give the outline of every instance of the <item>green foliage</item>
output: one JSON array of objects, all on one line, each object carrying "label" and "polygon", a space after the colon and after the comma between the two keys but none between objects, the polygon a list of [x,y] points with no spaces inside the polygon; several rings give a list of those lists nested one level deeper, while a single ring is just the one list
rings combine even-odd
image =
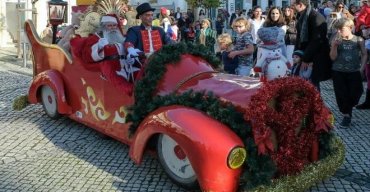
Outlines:
[{"label": "green foliage", "polygon": [[200,1],[196,0],[186,0],[186,1],[189,6],[194,8],[195,7],[199,7],[200,5],[198,2]]},{"label": "green foliage", "polygon": [[246,142],[246,148],[248,152],[248,156],[245,169],[241,176],[242,186],[243,189],[247,189],[248,190],[256,187],[262,185],[267,185],[271,184],[271,180],[275,174],[277,170],[276,166],[269,156],[265,155],[258,155],[257,147],[252,137],[249,137]]},{"label": "green foliage", "polygon": [[320,134],[319,139],[319,159],[322,159],[332,154],[333,151],[331,150],[330,146],[330,142],[334,136],[334,134],[331,130],[331,132],[325,132]]},{"label": "green foliage", "polygon": [[296,175],[285,176],[277,179],[274,179],[270,185],[262,185],[257,187],[250,190],[246,190],[242,189],[241,191],[263,192],[288,191],[305,191],[319,182],[326,179],[331,176],[335,174],[336,170],[343,164],[345,157],[345,150],[344,145],[340,138],[333,135],[329,138],[328,145],[329,151],[333,152],[322,160],[321,158],[318,162],[312,163],[306,166],[303,171]]},{"label": "green foliage", "polygon": [[140,80],[136,83],[134,92],[135,96],[135,105],[131,107],[132,113],[128,115],[128,120],[133,122],[130,128],[130,132],[134,133],[140,122],[153,110],[153,106],[151,105],[158,84],[161,79],[166,72],[166,65],[169,64],[175,65],[177,61],[179,61],[182,54],[190,54],[201,57],[211,64],[213,68],[217,68],[220,66],[220,62],[213,53],[203,50],[207,50],[204,45],[197,45],[189,43],[188,44],[182,43],[171,45],[163,46],[161,50],[154,54],[147,65],[145,69],[145,76]]},{"label": "green foliage", "polygon": [[186,1],[189,6],[194,8],[195,7],[199,7],[212,8],[216,8],[220,6],[220,1],[218,0],[186,0]]},{"label": "green foliage", "polygon": [[216,8],[220,6],[220,1],[218,0],[203,0],[203,5],[207,8]]},{"label": "green foliage", "polygon": [[192,89],[179,95],[173,93],[165,96],[155,96],[152,101],[146,105],[146,109],[141,109],[147,113],[148,113],[163,106],[180,105],[203,111],[208,115],[221,122],[227,126],[241,138],[245,145],[248,153],[247,158],[245,171],[243,173],[242,180],[246,180],[248,184],[244,187],[253,188],[259,185],[266,184],[266,185],[270,184],[272,178],[276,172],[276,168],[270,157],[265,155],[258,155],[257,148],[252,137],[252,131],[249,123],[244,120],[242,113],[237,111],[235,107],[229,103],[222,103],[218,97],[214,96],[212,92],[194,92]]},{"label": "green foliage", "polygon": [[14,99],[12,107],[13,107],[13,110],[15,110],[19,111],[23,109],[29,104],[28,101],[28,95],[21,95]]}]

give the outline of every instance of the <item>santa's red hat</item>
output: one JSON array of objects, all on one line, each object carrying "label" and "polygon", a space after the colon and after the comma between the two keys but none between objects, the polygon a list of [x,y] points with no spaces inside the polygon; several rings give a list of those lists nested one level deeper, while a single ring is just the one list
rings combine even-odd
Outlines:
[{"label": "santa's red hat", "polygon": [[105,14],[107,15],[103,15],[101,18],[100,22],[103,23],[113,23],[117,24],[117,26],[122,34],[123,34],[123,30],[122,32],[123,28],[121,22],[119,20],[118,16],[115,14]]}]

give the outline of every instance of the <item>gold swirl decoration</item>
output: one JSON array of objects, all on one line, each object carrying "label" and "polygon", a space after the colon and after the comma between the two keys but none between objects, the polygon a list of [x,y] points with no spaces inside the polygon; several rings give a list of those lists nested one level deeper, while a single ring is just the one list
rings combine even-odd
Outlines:
[{"label": "gold swirl decoration", "polygon": [[113,120],[112,123],[113,124],[118,123],[122,123],[122,124],[126,123],[126,117],[128,112],[127,111],[125,107],[123,106],[121,106],[118,111],[115,111],[115,115]]},{"label": "gold swirl decoration", "polygon": [[81,101],[84,106],[84,110],[85,114],[88,114],[89,113],[88,108],[88,104],[86,99],[82,97],[81,96]]},{"label": "gold swirl decoration", "polygon": [[[81,98],[81,102],[84,106],[84,110],[85,114],[88,114],[89,110],[88,112],[88,104],[86,99],[82,97]],[[81,81],[84,86],[86,83],[87,82],[83,79],[85,78],[81,78]]]},{"label": "gold swirl decoration", "polygon": [[[86,91],[88,99],[86,99],[83,97],[81,97],[81,102],[83,105],[83,111],[87,116],[89,113],[89,109],[94,118],[99,121],[100,120],[106,120],[111,116],[110,112],[106,111],[103,102],[99,99],[97,98],[95,93],[92,87],[88,86],[87,85]],[[126,123],[126,117],[128,113],[127,109],[123,106],[122,105],[119,109],[114,112],[114,117],[112,121],[112,125],[116,123],[120,123],[122,124]],[[81,81],[84,86],[86,85],[86,82],[84,78],[81,78]]]},{"label": "gold swirl decoration", "polygon": [[99,121],[100,120],[107,120],[110,116],[111,114],[107,111],[105,109],[100,99],[98,100],[96,97],[94,90],[89,86],[88,86],[86,90],[87,91],[88,101],[90,109],[90,111],[95,119]]}]

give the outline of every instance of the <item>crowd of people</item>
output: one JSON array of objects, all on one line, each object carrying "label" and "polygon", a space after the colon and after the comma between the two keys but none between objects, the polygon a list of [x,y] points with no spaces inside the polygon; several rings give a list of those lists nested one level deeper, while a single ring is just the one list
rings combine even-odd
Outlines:
[{"label": "crowd of people", "polygon": [[[136,18],[142,22],[130,28],[126,31],[117,31],[119,27],[123,28],[119,19],[108,15],[102,17],[102,30],[91,37],[86,49],[88,54],[85,61],[95,61],[114,62],[114,66],[107,63],[106,68],[114,68],[115,74],[106,73],[105,76],[118,84],[127,83],[137,77],[138,69],[132,66],[135,62],[131,57],[136,56],[141,52],[148,56],[165,45],[182,41],[205,45],[209,52],[218,53],[222,61],[224,72],[238,75],[255,77],[264,73],[259,74],[254,71],[256,63],[261,63],[263,49],[279,50],[279,54],[287,60],[287,75],[298,76],[309,81],[320,91],[320,82],[325,80],[332,79],[338,108],[343,114],[341,127],[350,127],[353,108],[362,109],[370,109],[370,67],[368,57],[370,46],[370,2],[363,1],[362,6],[358,8],[352,5],[347,8],[343,2],[339,1],[334,2],[330,1],[324,2],[321,7],[312,7],[309,0],[296,0],[291,5],[283,8],[273,6],[264,11],[258,6],[247,12],[238,10],[230,15],[222,9],[218,12],[214,27],[212,21],[206,17],[204,10],[200,10],[196,18],[191,10],[182,13],[179,8],[175,12],[162,7],[157,15],[149,3],[143,3],[136,8]],[[366,101],[358,106],[359,99],[363,93],[363,81],[367,77]],[[113,58],[118,53],[127,57]],[[117,74],[125,81],[114,79]],[[226,28],[232,28],[232,33],[227,32]]]},{"label": "crowd of people", "polygon": [[[320,82],[325,80],[332,79],[336,99],[339,110],[344,115],[340,125],[344,127],[350,127],[353,108],[361,109],[370,109],[370,67],[368,54],[370,50],[370,2],[362,1],[360,8],[352,4],[348,6],[341,1],[324,1],[320,7],[314,7],[306,0],[296,0],[292,5],[282,8],[271,6],[264,12],[261,7],[256,6],[246,14],[243,10],[231,15],[229,22],[233,30],[232,35],[223,34],[218,36],[219,47],[223,51],[222,56],[225,72],[249,76],[254,72],[239,70],[245,66],[249,66],[248,70],[253,68],[260,58],[259,49],[265,43],[261,39],[261,28],[277,27],[284,32],[284,46],[280,46],[283,54],[292,65],[289,71],[291,76],[298,76],[309,81],[320,91]],[[367,85],[365,102],[358,105],[360,98],[363,93],[363,80],[367,81]],[[254,59],[242,59],[249,56]],[[275,41],[280,41],[278,35]],[[254,50],[250,51],[252,46]]]}]

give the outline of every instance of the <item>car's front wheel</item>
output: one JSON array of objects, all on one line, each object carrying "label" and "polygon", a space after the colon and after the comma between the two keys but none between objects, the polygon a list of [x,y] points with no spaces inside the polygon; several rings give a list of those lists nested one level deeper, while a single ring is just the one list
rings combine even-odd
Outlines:
[{"label": "car's front wheel", "polygon": [[182,149],[177,143],[177,142],[167,135],[161,134],[158,139],[157,147],[158,157],[159,161],[166,173],[170,178],[172,180],[179,185],[187,189],[194,189],[199,188],[196,175],[189,160],[186,155]]},{"label": "car's front wheel", "polygon": [[46,113],[50,118],[55,119],[56,119],[60,117],[60,115],[58,112],[56,96],[54,92],[49,86],[45,85],[41,87],[41,99],[43,107]]}]

